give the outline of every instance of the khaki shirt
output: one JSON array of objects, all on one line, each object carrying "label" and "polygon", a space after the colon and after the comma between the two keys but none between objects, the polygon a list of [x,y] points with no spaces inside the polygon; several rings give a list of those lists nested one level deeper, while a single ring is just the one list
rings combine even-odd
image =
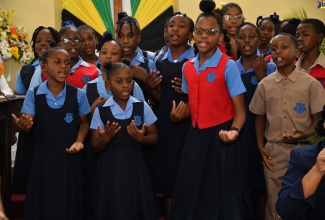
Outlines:
[{"label": "khaki shirt", "polygon": [[266,115],[266,121],[265,136],[267,141],[278,142],[283,142],[283,133],[292,133],[293,129],[305,131],[311,124],[310,115],[311,115],[322,111],[325,103],[325,91],[319,82],[314,78],[309,75],[299,71],[296,67],[295,69],[288,77],[284,77],[277,71],[266,77],[259,83],[250,104],[249,108],[252,113],[259,115]]},{"label": "khaki shirt", "polygon": [[305,72],[306,73],[310,73],[310,72],[314,66],[318,65],[317,64],[323,67],[324,69],[325,67],[325,56],[321,51],[318,57],[315,61],[313,65],[306,70],[302,68],[301,63],[304,57],[304,54],[300,56],[300,57],[297,62],[296,65],[299,71]]}]

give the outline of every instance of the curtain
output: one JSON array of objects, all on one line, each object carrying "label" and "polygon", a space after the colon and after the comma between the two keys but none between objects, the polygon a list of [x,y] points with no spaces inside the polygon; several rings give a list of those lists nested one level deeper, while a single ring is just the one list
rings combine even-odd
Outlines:
[{"label": "curtain", "polygon": [[[111,32],[112,33],[114,33],[114,29],[112,15],[111,10],[110,1],[106,0],[92,0],[92,1],[96,8],[107,30]],[[101,35],[103,33],[102,31]]]},{"label": "curtain", "polygon": [[137,10],[138,6],[140,2],[140,0],[130,0],[131,2],[132,16],[134,16]]}]

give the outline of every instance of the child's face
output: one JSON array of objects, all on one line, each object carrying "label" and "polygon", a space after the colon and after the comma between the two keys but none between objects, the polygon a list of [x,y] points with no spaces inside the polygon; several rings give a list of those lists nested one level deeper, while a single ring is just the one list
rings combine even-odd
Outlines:
[{"label": "child's face", "polygon": [[69,73],[70,67],[70,59],[69,55],[65,50],[61,49],[56,51],[55,51],[50,54],[49,55],[46,62],[42,62],[41,65],[42,71],[45,72],[49,81],[54,81],[60,83],[64,82],[66,79]]},{"label": "child's face", "polygon": [[273,38],[274,34],[274,32],[275,26],[273,22],[269,20],[265,20],[260,24],[259,28],[261,35],[261,44],[264,45],[269,45],[272,38]]},{"label": "child's face", "polygon": [[196,29],[204,29],[202,30],[214,29],[217,31],[215,35],[208,35],[206,31],[202,34],[200,35],[196,34],[194,35],[195,43],[200,53],[211,57],[215,52],[217,48],[219,36],[220,34],[220,27],[217,21],[214,17],[208,16],[210,17],[200,17],[196,24]]},{"label": "child's face", "polygon": [[118,103],[127,101],[133,89],[133,80],[132,75],[129,69],[127,68],[121,68],[115,71],[109,74],[111,75],[108,77],[108,81],[106,84],[106,88],[112,92],[115,101]]},{"label": "child's face", "polygon": [[315,49],[315,47],[318,51],[318,47],[319,45],[322,41],[324,36],[322,37],[321,38],[321,34],[317,34],[316,30],[314,29],[312,24],[300,24],[297,28],[296,32],[296,36],[298,43],[298,48],[299,48],[301,53],[306,53]]},{"label": "child's face", "polygon": [[80,31],[83,42],[82,43],[82,54],[88,55],[89,56],[95,54],[96,44],[97,46],[98,40],[96,36],[95,36],[91,30],[87,29],[81,29]]},{"label": "child's face", "polygon": [[188,18],[183,16],[175,16],[171,18],[167,27],[167,35],[171,46],[176,46],[187,45],[188,40],[192,38],[192,33],[190,29],[191,27],[189,26],[191,26]]},{"label": "child's face", "polygon": [[[70,56],[71,59],[77,59],[79,56],[81,52],[81,47],[82,41],[81,37],[75,29],[69,28],[69,29],[65,31],[61,37],[59,45],[60,46],[67,51]],[[64,39],[70,40],[70,42],[63,42],[65,41]]]},{"label": "child's face", "polygon": [[260,40],[256,31],[256,29],[249,25],[244,25],[239,31],[239,33],[237,37],[237,46],[242,56],[249,56],[256,55],[257,48],[259,44]]},{"label": "child's face", "polygon": [[51,41],[55,41],[50,31],[51,30],[46,29],[42,29],[38,34],[34,43],[34,50],[39,58],[41,58],[42,54],[44,53],[47,48],[50,48],[49,44]]},{"label": "child's face", "polygon": [[120,46],[114,41],[107,41],[106,44],[105,42],[99,52],[98,61],[101,66],[106,62],[116,63],[117,62],[121,62],[122,56],[122,52]]},{"label": "child's face", "polygon": [[274,62],[277,66],[277,68],[281,68],[286,67],[292,65],[294,65],[296,55],[298,54],[298,50],[294,47],[294,44],[289,36],[283,35],[278,35],[272,40],[271,49],[271,55]]},{"label": "child's face", "polygon": [[123,24],[121,27],[120,32],[117,36],[117,41],[118,41],[122,44],[124,52],[124,54],[126,57],[134,54],[136,50],[138,45],[140,42],[141,38],[138,34],[138,32],[135,25],[133,23],[132,26],[132,32],[131,29],[130,24]]},{"label": "child's face", "polygon": [[[243,22],[243,17],[240,11],[237,7],[230,7],[227,12],[223,15],[223,25],[226,30],[227,30],[227,34],[234,38],[235,38],[237,29]],[[228,17],[228,21],[227,19]]]}]

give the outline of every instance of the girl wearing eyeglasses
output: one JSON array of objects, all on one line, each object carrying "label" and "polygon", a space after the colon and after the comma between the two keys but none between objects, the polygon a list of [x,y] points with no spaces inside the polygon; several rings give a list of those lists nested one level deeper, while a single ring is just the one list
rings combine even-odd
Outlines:
[{"label": "girl wearing eyeglasses", "polygon": [[71,69],[66,81],[70,84],[75,86],[79,88],[83,88],[88,82],[96,78],[101,75],[99,71],[94,64],[88,63],[82,60],[80,56],[81,54],[82,42],[82,38],[81,34],[78,29],[74,26],[65,26],[60,29],[59,34],[60,39],[59,42],[59,46],[66,50],[70,56],[70,63]]},{"label": "girl wearing eyeglasses", "polygon": [[215,5],[214,1],[200,1],[200,9],[204,12],[199,15],[194,28],[194,37],[199,53],[192,59],[186,62],[183,67],[182,91],[188,94],[189,99],[188,103],[182,102],[171,112],[171,120],[180,122],[191,115],[191,124],[181,157],[171,209],[171,219],[243,219],[243,214],[241,208],[241,170],[239,133],[245,121],[245,110],[243,94],[246,90],[241,79],[237,64],[227,56],[221,53],[217,47],[219,36],[223,26],[222,19],[217,13],[213,12]]},{"label": "girl wearing eyeglasses", "polygon": [[235,58],[235,61],[240,55],[237,50],[236,39],[236,33],[237,29],[244,21],[243,12],[241,8],[238,4],[234,3],[229,3],[225,5],[224,5],[221,10],[216,10],[220,15],[222,19],[224,28],[227,32],[227,34],[230,38],[230,42],[232,54]]}]

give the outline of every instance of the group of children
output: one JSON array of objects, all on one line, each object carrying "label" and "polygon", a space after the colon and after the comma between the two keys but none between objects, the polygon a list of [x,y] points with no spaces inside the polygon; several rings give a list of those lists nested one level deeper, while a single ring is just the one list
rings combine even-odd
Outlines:
[{"label": "group of children", "polygon": [[[275,219],[277,215],[276,204],[282,178],[287,170],[291,149],[307,145],[307,139],[313,132],[325,103],[325,92],[319,81],[324,79],[325,58],[318,48],[325,35],[325,25],[317,19],[307,19],[298,26],[296,37],[283,32],[273,36],[277,18],[260,18],[257,26],[245,21],[240,7],[234,3],[227,4],[221,11],[215,11],[215,3],[210,0],[200,1],[201,13],[195,22],[184,14],[176,13],[166,22],[164,34],[168,46],[154,54],[144,51],[138,47],[141,37],[140,24],[132,17],[120,12],[116,32],[116,39],[107,31],[99,42],[90,26],[65,26],[59,31],[41,26],[35,30],[32,38],[35,60],[21,69],[17,76],[15,94],[27,94],[20,117],[12,115],[21,138],[15,171],[19,172],[19,162],[23,168],[24,182],[28,180],[24,219],[158,219],[162,213],[155,193],[163,194],[164,199],[163,210],[165,219]],[[266,61],[264,57],[270,53],[273,61]],[[196,51],[189,43],[194,39]],[[299,51],[303,54],[295,65]]]}]

